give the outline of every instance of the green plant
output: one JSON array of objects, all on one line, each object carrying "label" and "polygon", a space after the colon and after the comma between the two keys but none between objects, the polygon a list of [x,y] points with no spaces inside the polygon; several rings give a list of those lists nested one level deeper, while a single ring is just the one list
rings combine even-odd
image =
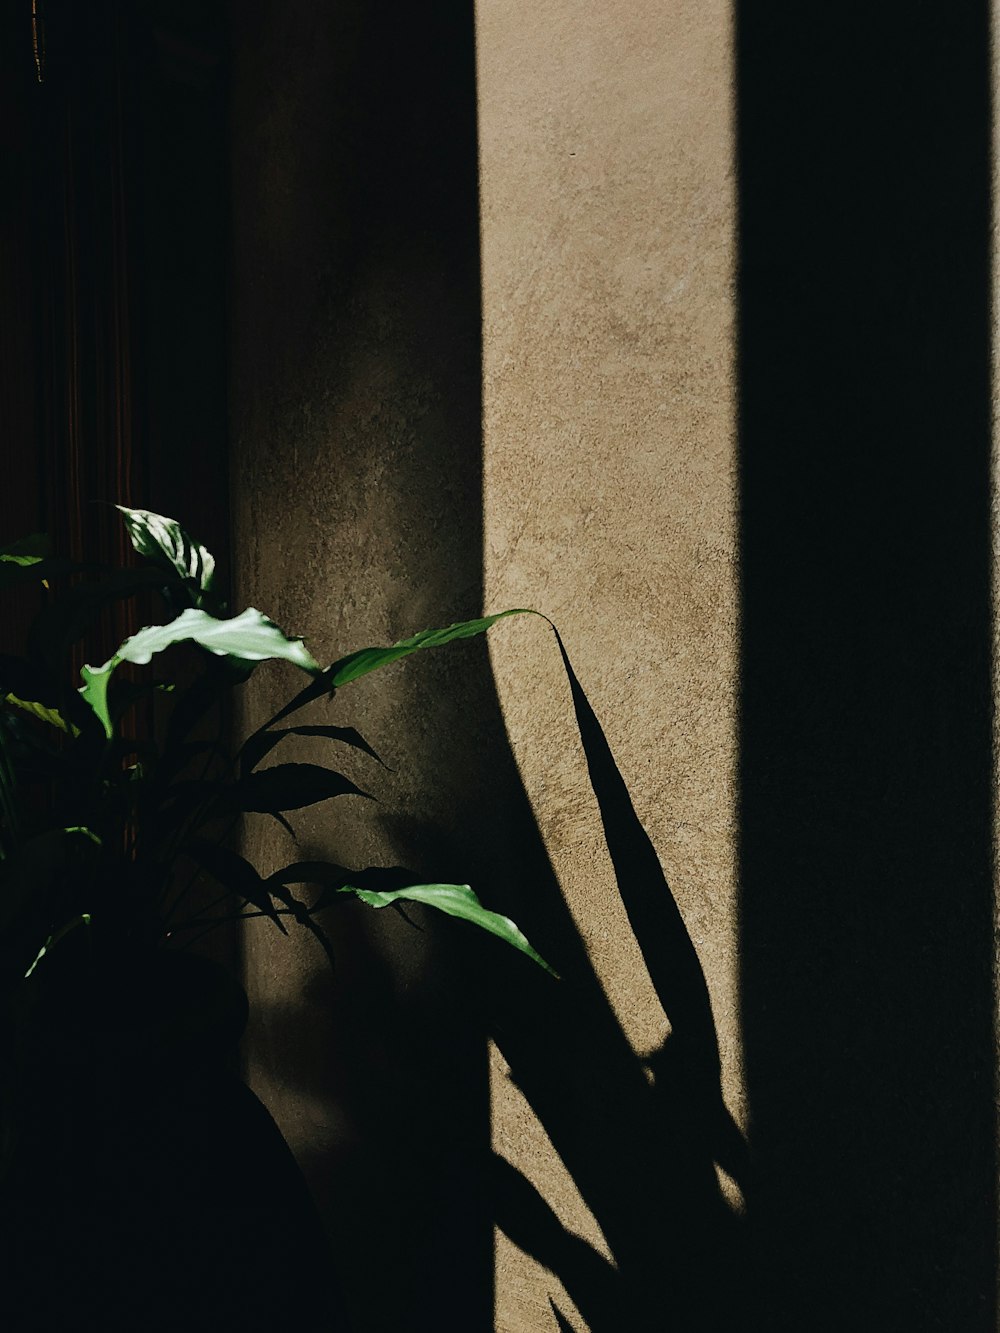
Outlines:
[{"label": "green plant", "polygon": [[[29,538],[0,551],[0,590],[34,583],[46,589],[22,656],[0,656],[0,974],[4,994],[32,981],[82,931],[103,960],[188,941],[226,921],[266,915],[284,932],[288,920],[312,932],[333,958],[319,915],[348,895],[377,909],[411,899],[480,926],[547,967],[512,920],[484,908],[468,885],[419,883],[402,868],[351,869],[328,862],[296,862],[265,877],[229,844],[238,822],[246,814],[270,815],[285,824],[288,812],[336,797],[366,795],[340,772],[314,763],[261,764],[290,735],[310,735],[378,757],[355,729],[331,725],[282,725],[303,707],[387,664],[418,651],[482,633],[514,610],[421,633],[388,647],[362,649],[321,668],[305,646],[253,607],[231,617],[218,591],[212,554],[169,518],[119,506],[141,565],[126,569],[97,568],[54,558],[44,538]],[[291,662],[308,681],[268,722],[232,749],[224,742],[225,701],[265,661]],[[110,601],[137,595],[158,599],[163,615],[122,642],[103,664],[82,667],[83,685],[75,688],[67,664],[73,650]],[[155,657],[162,671],[155,680],[146,668]],[[298,886],[319,888],[308,899]]]}]

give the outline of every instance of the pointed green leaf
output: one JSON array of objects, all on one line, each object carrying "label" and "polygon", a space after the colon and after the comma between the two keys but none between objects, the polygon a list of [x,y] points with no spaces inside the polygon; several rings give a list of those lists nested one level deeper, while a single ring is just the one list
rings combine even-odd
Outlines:
[{"label": "pointed green leaf", "polygon": [[505,941],[525,954],[553,975],[557,975],[549,965],[534,949],[512,919],[484,909],[469,885],[424,884],[406,887],[387,892],[380,892],[349,885],[340,891],[353,893],[366,904],[375,908],[382,908],[400,900],[419,902],[474,924]]},{"label": "pointed green leaf", "polygon": [[232,798],[236,808],[246,812],[273,813],[299,809],[340,795],[351,794],[368,797],[368,795],[343,776],[320,765],[308,764],[282,764],[248,774],[232,788]]},{"label": "pointed green leaf", "polygon": [[40,563],[44,557],[40,556],[18,555],[7,553],[0,553],[0,561],[7,562],[26,567]]},{"label": "pointed green leaf", "polygon": [[484,632],[498,620],[516,614],[542,614],[531,609],[515,608],[483,618],[457,623],[438,629],[427,630],[388,647],[366,648],[348,655],[317,674],[314,679],[260,728],[258,735],[306,705],[324,696],[331,698],[337,686],[349,683],[372,671],[422,649],[444,645],[455,640],[473,637]]},{"label": "pointed green leaf", "polygon": [[456,623],[442,628],[426,630],[388,647],[375,647],[359,650],[333,663],[324,673],[334,687],[345,685],[376,669],[423,649],[440,646],[456,640],[474,637],[484,632],[500,619],[514,615],[540,613],[528,608],[514,608],[487,617]]},{"label": "pointed green leaf", "polygon": [[115,654],[99,668],[85,666],[81,671],[85,684],[79,691],[101,720],[108,736],[113,734],[107,706],[107,684],[112,672],[122,661],[145,665],[156,654],[177,643],[191,641],[220,656],[230,656],[249,662],[273,659],[287,660],[309,672],[317,672],[318,666],[300,638],[290,638],[275,624],[254,608],[249,608],[238,616],[226,619],[216,619],[203,610],[190,607],[168,624],[145,627],[123,642]]},{"label": "pointed green leaf", "polygon": [[134,547],[139,554],[173,570],[194,588],[197,606],[213,591],[215,567],[215,559],[205,547],[192,539],[179,523],[165,516],[141,509],[133,509],[118,505]]},{"label": "pointed green leaf", "polygon": [[2,701],[43,721],[67,734],[78,736],[80,732],[79,728],[65,720],[57,709],[51,708],[37,701],[22,699],[12,693],[6,693]]},{"label": "pointed green leaf", "polygon": [[39,563],[51,555],[51,543],[47,533],[37,533],[17,540],[0,548],[0,562],[5,562],[24,567]]},{"label": "pointed green leaf", "polygon": [[62,831],[67,834],[78,834],[88,839],[99,848],[103,845],[102,838],[86,826],[67,826]]},{"label": "pointed green leaf", "polygon": [[168,624],[149,626],[139,631],[120,646],[112,660],[147,664],[153,655],[178,642],[192,641],[220,656],[233,656],[245,661],[286,660],[309,672],[316,672],[319,667],[299,637],[290,638],[275,624],[254,608],[249,608],[236,617],[218,619],[199,609],[189,608]]}]

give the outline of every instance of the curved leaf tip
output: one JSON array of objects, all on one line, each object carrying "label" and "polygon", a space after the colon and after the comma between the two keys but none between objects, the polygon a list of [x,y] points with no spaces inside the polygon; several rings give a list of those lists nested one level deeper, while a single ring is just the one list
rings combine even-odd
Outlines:
[{"label": "curved leaf tip", "polygon": [[187,641],[194,642],[218,656],[228,656],[242,661],[287,660],[310,674],[317,674],[320,668],[301,638],[288,636],[276,625],[255,608],[248,608],[238,616],[226,619],[217,619],[201,609],[189,608],[167,624],[145,627],[124,641],[112,657],[100,667],[84,666],[81,672],[85,684],[79,691],[101,721],[109,738],[113,733],[107,700],[108,682],[113,671],[122,661],[145,665],[156,654],[175,644]]},{"label": "curved leaf tip", "polygon": [[409,900],[419,902],[476,925],[503,940],[526,955],[557,979],[559,975],[534,948],[514,922],[509,918],[484,908],[469,885],[439,884],[420,884],[385,892],[363,889],[346,884],[341,891],[353,893],[370,907],[381,908],[399,900]]}]

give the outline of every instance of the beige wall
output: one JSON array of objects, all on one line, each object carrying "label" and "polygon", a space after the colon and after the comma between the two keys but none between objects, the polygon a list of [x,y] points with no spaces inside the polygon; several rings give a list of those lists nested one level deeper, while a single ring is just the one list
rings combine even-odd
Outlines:
[{"label": "beige wall", "polygon": [[[484,315],[484,556],[487,606],[535,605],[557,622],[675,893],[709,978],[730,1106],[740,1106],[736,959],[734,809],[736,626],[735,531],[733,55],[729,4],[618,5],[480,0],[477,8]],[[606,992],[636,1052],[656,1050],[668,1031],[617,893],[571,712],[568,689],[548,634],[536,623],[514,623],[493,632],[492,659],[511,743],[556,872]],[[499,1150],[535,1182],[567,1226],[591,1238],[599,1234],[544,1134],[494,1053],[493,1130]],[[553,1278],[499,1235],[498,1330],[546,1328]],[[579,1319],[569,1300],[559,1294],[561,1309]]]},{"label": "beige wall", "polygon": [[[455,923],[342,909],[328,919],[340,963],[333,979],[311,941],[248,934],[249,1073],[298,1155],[333,1236],[359,1333],[537,1333],[563,1316],[598,1333],[660,1327],[667,1310],[685,1333],[752,1326],[756,1279],[776,1330],[992,1327],[990,891],[986,397],[983,21],[977,7],[879,6],[860,43],[848,17],[743,5],[738,44],[728,4],[483,0],[426,4],[260,0],[233,8],[232,451],[237,594],[308,637],[321,658],[511,604],[536,606],[556,620],[668,882],[615,883],[554,642],[540,620],[505,621],[482,643],[411,660],[339,694],[328,717],[363,730],[393,771],[351,755],[343,766],[379,803],[342,800],[302,812],[297,846],[275,827],[250,828],[246,844],[263,866],[321,854],[352,864],[403,862],[424,876],[473,883],[487,903],[514,916],[563,975],[559,985]],[[742,1226],[740,1138],[720,1110],[716,1035],[725,1105],[750,1136],[756,1176]],[[262,671],[247,693],[244,724],[276,707],[284,684]],[[736,392],[736,102],[740,137],[740,389]],[[321,742],[302,740],[283,757],[315,760]],[[625,910],[634,890],[656,920]]]},{"label": "beige wall", "polygon": [[[531,604],[555,619],[668,876],[709,979],[730,1106],[740,1105],[733,901],[734,649],[733,205],[730,14],[726,5],[513,5],[481,0],[473,27],[457,6],[448,32],[386,34],[364,11],[252,6],[235,21],[233,355],[233,496],[238,593],[308,638],[320,658],[488,609]],[[567,1231],[608,1252],[602,1231],[618,1235],[637,1310],[661,1298],[657,1256],[644,1255],[631,1214],[660,1186],[647,1077],[627,1051],[652,1056],[669,1032],[613,881],[555,644],[539,620],[495,629],[491,662],[474,646],[401,666],[342,695],[330,717],[361,727],[396,773],[347,756],[346,771],[380,798],[378,808],[342,802],[298,815],[299,846],[264,823],[247,831],[247,849],[263,867],[321,853],[352,864],[400,862],[474,883],[488,902],[511,912],[567,973],[560,990],[432,922],[419,934],[397,918],[347,909],[330,924],[341,965],[333,981],[312,942],[255,931],[247,940],[247,979],[256,1014],[247,1048],[250,1076],[299,1156],[338,1244],[359,1329],[535,1330],[551,1326],[550,1295],[579,1326],[579,1309],[555,1275],[494,1230],[488,1139],[532,1183]],[[262,673],[248,693],[243,726],[277,706],[283,682]],[[372,1235],[393,1255],[393,1283],[381,1281]],[[594,1086],[603,1079],[629,1085],[618,1108]],[[289,743],[283,758],[317,759],[316,742]],[[435,60],[458,90],[435,92]],[[477,69],[479,142],[472,136]],[[496,1022],[504,1052],[486,1042]]]}]

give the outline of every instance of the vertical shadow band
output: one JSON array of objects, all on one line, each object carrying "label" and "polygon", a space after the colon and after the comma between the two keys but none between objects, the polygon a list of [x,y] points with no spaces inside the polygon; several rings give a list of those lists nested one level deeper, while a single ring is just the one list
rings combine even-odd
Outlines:
[{"label": "vertical shadow band", "polygon": [[742,999],[756,1189],[751,1220],[772,1329],[991,1330],[996,1326],[993,1158],[990,452],[991,113],[988,6],[888,3],[863,10],[738,4],[739,304],[743,618],[741,747]]}]

